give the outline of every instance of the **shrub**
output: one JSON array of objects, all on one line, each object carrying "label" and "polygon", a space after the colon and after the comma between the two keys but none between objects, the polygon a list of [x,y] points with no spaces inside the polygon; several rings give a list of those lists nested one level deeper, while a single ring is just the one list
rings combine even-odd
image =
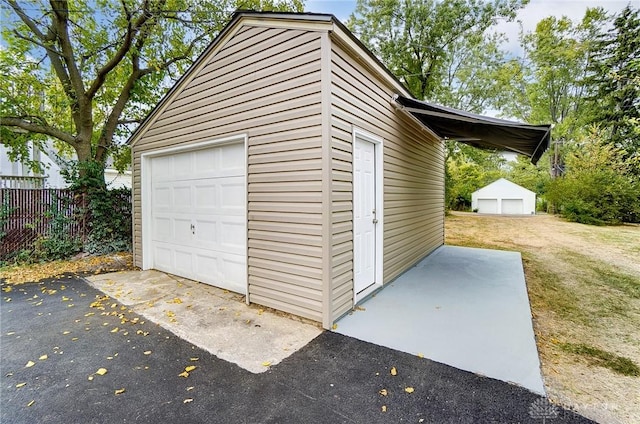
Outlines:
[{"label": "shrub", "polygon": [[566,159],[567,169],[565,175],[551,182],[547,194],[547,200],[556,206],[560,214],[569,220],[592,225],[617,224],[624,222],[640,222],[640,183],[631,171],[632,164],[624,158],[624,151],[602,141],[597,130],[593,130],[590,134],[573,147]]},{"label": "shrub", "polygon": [[76,254],[82,250],[82,240],[78,237],[74,237],[70,235],[69,228],[73,221],[73,217],[68,216],[63,212],[68,209],[65,207],[59,208],[58,204],[61,200],[63,203],[70,201],[59,199],[55,195],[48,211],[45,217],[50,218],[48,234],[39,237],[34,244],[32,254],[33,256],[32,261],[48,261],[68,258]]},{"label": "shrub", "polygon": [[89,190],[88,214],[89,224],[89,232],[85,247],[86,251],[93,254],[105,254],[120,251],[130,251],[132,246],[132,227],[131,192],[128,188],[108,190],[104,188],[98,188]]}]

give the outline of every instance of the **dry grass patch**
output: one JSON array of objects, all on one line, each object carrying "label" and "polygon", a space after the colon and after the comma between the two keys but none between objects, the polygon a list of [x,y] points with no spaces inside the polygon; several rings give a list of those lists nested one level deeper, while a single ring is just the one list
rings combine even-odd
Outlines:
[{"label": "dry grass patch", "polygon": [[113,254],[80,258],[69,260],[62,260],[24,265],[11,265],[0,267],[0,279],[9,284],[20,284],[40,281],[49,278],[57,278],[67,274],[81,275],[86,274],[97,274],[122,270],[133,269],[133,261],[131,253],[116,253]]},{"label": "dry grass patch", "polygon": [[565,221],[554,216],[512,217],[490,216],[467,213],[453,213],[446,218],[446,243],[453,245],[520,251],[522,256],[543,374],[548,393],[552,400],[574,408],[589,417],[604,423],[638,423],[640,419],[640,344],[640,226],[594,227]]}]

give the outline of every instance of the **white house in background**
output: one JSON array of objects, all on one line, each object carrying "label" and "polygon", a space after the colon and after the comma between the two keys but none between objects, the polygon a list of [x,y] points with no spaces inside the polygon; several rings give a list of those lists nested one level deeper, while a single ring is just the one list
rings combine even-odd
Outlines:
[{"label": "white house in background", "polygon": [[500,179],[472,193],[472,210],[482,213],[487,214],[522,215],[531,215],[535,214],[536,206],[536,193],[503,178]]},{"label": "white house in background", "polygon": [[[52,146],[45,146],[45,152],[33,146],[30,147],[30,159],[38,161],[42,163],[44,172],[41,174],[36,174],[27,166],[19,162],[11,161],[8,154],[8,148],[4,145],[0,143],[0,188],[20,188],[24,189],[35,188],[66,188],[68,185],[61,172],[65,165],[64,160],[56,156]],[[121,174],[114,168],[108,166],[105,170],[105,182],[109,188],[131,188],[131,171],[125,171]]]},{"label": "white house in background", "polygon": [[130,189],[132,188],[132,182],[131,171],[127,170],[121,173],[117,170],[115,168],[107,167],[104,172],[104,178],[108,188],[111,189],[127,188]]}]

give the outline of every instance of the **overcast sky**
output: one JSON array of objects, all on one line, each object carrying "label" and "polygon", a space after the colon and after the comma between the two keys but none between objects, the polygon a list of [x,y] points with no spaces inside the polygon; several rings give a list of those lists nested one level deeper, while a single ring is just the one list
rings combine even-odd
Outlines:
[{"label": "overcast sky", "polygon": [[[592,7],[602,7],[611,14],[619,12],[629,4],[638,7],[639,0],[531,0],[529,4],[518,12],[517,20],[521,21],[525,32],[533,31],[540,20],[551,15],[559,17],[566,16],[576,22],[582,19],[587,8]],[[356,4],[356,0],[307,0],[305,10],[309,12],[331,13],[344,22],[354,10]],[[497,25],[497,30],[506,34],[509,40],[506,48],[514,53],[519,53],[512,50],[519,50],[518,45],[519,24],[515,22],[502,22]]]}]

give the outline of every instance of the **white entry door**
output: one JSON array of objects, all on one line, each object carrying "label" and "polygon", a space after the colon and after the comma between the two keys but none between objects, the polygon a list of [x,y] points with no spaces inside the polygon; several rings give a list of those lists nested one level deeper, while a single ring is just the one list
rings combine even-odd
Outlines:
[{"label": "white entry door", "polygon": [[376,271],[376,171],[375,144],[356,136],[354,144],[353,173],[354,249],[354,290],[356,295],[375,283]]},{"label": "white entry door", "polygon": [[150,233],[152,268],[206,283],[240,293],[246,294],[246,242],[245,151],[243,142],[213,146],[199,150],[180,152],[152,158],[150,162],[151,191],[150,213],[145,216],[151,218]]}]

